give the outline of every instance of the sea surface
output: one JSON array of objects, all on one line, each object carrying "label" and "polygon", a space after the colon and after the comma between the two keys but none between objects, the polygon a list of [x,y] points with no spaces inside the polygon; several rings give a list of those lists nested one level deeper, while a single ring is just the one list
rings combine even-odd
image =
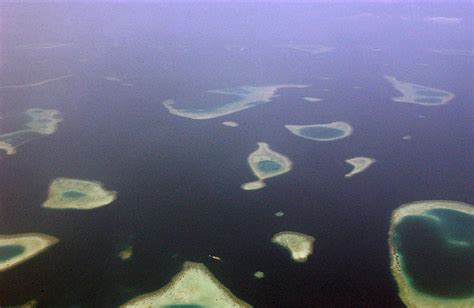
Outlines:
[{"label": "sea surface", "polygon": [[[164,286],[186,261],[203,262],[218,279],[238,297],[256,307],[403,307],[390,271],[387,239],[391,212],[400,205],[419,200],[452,200],[473,204],[473,98],[472,7],[468,2],[446,4],[372,4],[362,3],[330,4],[140,3],[81,3],[31,4],[21,3],[0,4],[0,121],[17,116],[29,108],[58,109],[63,119],[56,132],[19,146],[15,155],[0,154],[0,234],[39,232],[57,237],[61,242],[22,264],[0,274],[0,305],[18,305],[34,299],[43,307],[112,307]],[[208,120],[193,120],[170,114],[161,102],[175,98],[177,106],[191,106],[206,90],[277,84],[307,84],[308,88],[280,89],[271,101],[227,116]],[[117,199],[105,207],[87,211],[42,209],[50,182],[59,176],[100,181],[109,189],[117,191]],[[266,188],[247,192],[239,186],[255,179],[247,162],[248,155],[257,149],[257,142],[267,142],[273,150],[292,159],[293,169],[288,173],[266,180]],[[383,77],[387,75],[405,81],[452,92],[457,96],[446,105],[429,107],[391,101],[400,94]],[[350,137],[329,142],[312,141],[292,135],[284,126],[335,122],[346,121],[355,129]],[[287,251],[271,243],[273,234],[286,230],[304,233],[315,237],[314,252],[305,263],[294,263]],[[369,169],[349,179],[343,176],[352,169],[344,160],[363,155],[378,160]],[[331,51],[315,54],[287,47],[296,45],[320,45],[332,47]],[[72,77],[24,88],[1,88],[10,85],[31,84],[68,75]],[[456,23],[426,21],[431,16],[449,16],[462,19]],[[126,262],[116,256],[127,245],[133,247],[133,257]],[[222,126],[222,121],[238,121],[238,128]],[[259,270],[266,274],[260,281],[252,275]],[[321,98],[320,102],[305,101],[306,96]],[[282,217],[273,216],[278,210],[286,214]],[[448,50],[443,55],[430,49]],[[4,121],[0,129],[10,130]],[[472,52],[468,55],[448,51]]]}]

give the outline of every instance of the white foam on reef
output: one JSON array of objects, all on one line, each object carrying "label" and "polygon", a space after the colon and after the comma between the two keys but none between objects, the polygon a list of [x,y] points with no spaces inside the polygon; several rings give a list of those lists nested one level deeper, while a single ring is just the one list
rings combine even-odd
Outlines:
[{"label": "white foam on reef", "polygon": [[[249,165],[251,169],[254,174],[258,179],[257,181],[249,182],[242,185],[241,188],[245,190],[253,190],[262,188],[266,186],[264,182],[265,179],[273,177],[289,172],[292,168],[292,164],[291,160],[287,157],[270,149],[269,144],[262,142],[257,142],[258,147],[257,150],[253,152],[249,155],[247,160]],[[258,164],[267,161],[274,163],[280,167],[278,170],[264,171],[258,169]]]},{"label": "white foam on reef", "polygon": [[[386,80],[391,83],[394,88],[403,94],[402,96],[392,98],[393,101],[400,102],[416,104],[424,106],[436,106],[443,105],[447,103],[452,100],[456,96],[452,93],[447,91],[442,90],[411,83],[400,81],[394,77],[390,76],[385,76]],[[424,102],[419,100],[425,100],[428,99],[434,99],[438,102]],[[436,93],[439,95],[419,94],[423,92],[431,92]]]},{"label": "white foam on reef", "polygon": [[304,100],[311,102],[317,102],[322,101],[322,99],[314,97],[303,97]]},{"label": "white foam on reef", "polygon": [[176,101],[169,99],[163,102],[164,107],[172,114],[182,117],[199,120],[203,120],[215,118],[241,111],[255,106],[261,104],[269,102],[275,97],[278,90],[284,88],[301,88],[308,87],[307,85],[295,84],[279,84],[281,85],[259,86],[246,86],[230,89],[209,90],[208,93],[228,95],[240,97],[236,100],[217,107],[205,109],[198,109],[188,108],[180,109],[175,107]]},{"label": "white foam on reef", "polygon": [[376,162],[376,160],[372,158],[364,157],[357,157],[346,160],[345,161],[353,166],[353,170],[345,175],[346,179],[353,176],[364,171],[368,168],[374,163]]},{"label": "white foam on reef", "polygon": [[66,79],[73,77],[72,73],[68,75],[66,75],[55,78],[43,80],[38,82],[28,84],[12,85],[0,86],[0,89],[18,89],[35,87],[43,85],[49,83]]},{"label": "white foam on reef", "polygon": [[116,77],[110,76],[106,76],[102,78],[108,81],[117,82],[121,82],[121,79]]},{"label": "white foam on reef", "polygon": [[14,48],[28,50],[48,49],[53,49],[67,47],[73,46],[73,44],[71,43],[44,43],[40,44],[31,44],[19,45]]},{"label": "white foam on reef", "polygon": [[296,232],[290,231],[283,231],[285,232],[280,232],[274,235],[272,239],[272,242],[281,246],[287,249],[291,254],[292,259],[297,262],[301,263],[307,261],[308,257],[313,253],[313,245],[315,240],[314,237],[304,234]]},{"label": "white foam on reef", "polygon": [[[338,121],[339,122],[334,122],[325,124],[321,124],[299,125],[284,125],[291,133],[300,137],[312,140],[321,141],[331,141],[341,139],[347,137],[351,135],[353,131],[353,129],[350,124],[346,122],[342,122]],[[313,128],[317,128],[316,127],[336,129],[344,133],[340,136],[327,138],[328,137],[316,137],[303,135],[302,130],[306,128]]]},{"label": "white foam on reef", "polygon": [[[48,197],[42,206],[46,208],[57,209],[67,209],[88,210],[104,206],[113,202],[116,198],[117,192],[106,190],[100,182],[66,178],[58,178],[53,180],[49,187]],[[68,193],[72,194],[69,196],[64,194]]]},{"label": "white foam on reef", "polygon": [[461,307],[469,308],[474,307],[474,296],[466,298],[446,298],[434,296],[418,291],[411,283],[411,278],[405,273],[403,263],[403,258],[398,252],[394,244],[395,227],[405,216],[423,216],[430,217],[431,215],[427,212],[433,209],[446,209],[458,211],[470,215],[474,215],[474,208],[472,205],[460,202],[445,200],[425,200],[402,205],[392,212],[390,224],[389,238],[388,242],[390,251],[391,271],[394,278],[398,286],[400,298],[407,307],[433,307],[442,308]]},{"label": "white foam on reef", "polygon": [[173,307],[173,305],[186,307],[187,305],[191,306],[211,308],[222,308],[226,307],[243,308],[251,307],[250,305],[238,298],[228,289],[217,280],[204,264],[186,261],[180,272],[175,275],[170,282],[159,290],[141,295],[133,299],[122,305],[122,307],[132,307],[137,308],[144,307]]},{"label": "white foam on reef", "polygon": [[240,125],[236,122],[232,121],[225,121],[221,123],[225,126],[232,127],[237,127]]},{"label": "white foam on reef", "polygon": [[404,140],[411,140],[412,138],[412,136],[410,135],[406,135],[401,138]]},{"label": "white foam on reef", "polygon": [[459,56],[466,56],[470,57],[474,56],[474,50],[460,49],[446,49],[434,48],[430,48],[432,49],[428,49],[428,51],[442,55]]},{"label": "white foam on reef", "polygon": [[5,150],[7,155],[11,155],[16,153],[16,148],[21,145],[27,142],[43,136],[53,134],[57,129],[57,124],[63,120],[59,116],[59,111],[54,109],[47,109],[31,108],[26,111],[26,114],[29,119],[23,126],[24,128],[13,132],[5,133],[0,135],[0,150]]},{"label": "white foam on reef", "polygon": [[24,234],[4,235],[0,235],[0,249],[4,249],[9,246],[20,246],[24,249],[22,252],[11,257],[5,260],[0,260],[0,272],[5,271],[17,265],[26,261],[40,253],[45,250],[49,247],[55,244],[60,240],[52,236],[44,234],[36,233],[26,233]]},{"label": "white foam on reef", "polygon": [[281,47],[304,52],[312,54],[319,54],[328,53],[334,50],[334,48],[332,47],[322,45],[314,44],[300,44],[296,45],[282,45]]}]

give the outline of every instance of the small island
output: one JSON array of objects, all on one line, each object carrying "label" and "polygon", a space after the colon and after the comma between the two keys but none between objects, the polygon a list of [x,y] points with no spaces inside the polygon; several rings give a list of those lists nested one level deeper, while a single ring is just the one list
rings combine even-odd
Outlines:
[{"label": "small island", "polygon": [[278,217],[282,217],[286,214],[285,213],[281,211],[277,211],[279,212],[274,213],[274,216]]},{"label": "small island", "polygon": [[345,175],[346,179],[353,176],[364,171],[368,168],[374,163],[376,162],[376,160],[372,158],[364,157],[356,157],[351,159],[345,160],[345,161],[353,166],[353,170]]},{"label": "small island", "polygon": [[56,178],[50,185],[47,199],[42,206],[46,208],[55,209],[69,209],[86,210],[93,209],[104,206],[113,202],[116,198],[116,192],[107,190],[103,187],[102,183],[98,182],[75,179],[67,178]]},{"label": "small island", "polygon": [[472,257],[474,253],[474,207],[468,204],[452,201],[429,200],[405,204],[393,211],[391,219],[388,244],[389,242],[392,275],[397,283],[400,297],[407,307],[474,307],[474,290],[471,285],[474,280],[474,272],[472,268]]},{"label": "small island", "polygon": [[292,259],[297,262],[301,263],[307,261],[308,257],[313,253],[313,245],[315,240],[314,237],[304,234],[296,232],[288,231],[283,231],[285,232],[280,232],[274,235],[272,239],[272,242],[281,246],[287,249],[291,254]]},{"label": "small island", "polygon": [[334,122],[330,123],[324,124],[300,125],[284,125],[293,134],[303,138],[319,141],[329,141],[341,139],[349,136],[353,133],[353,128],[348,123],[344,122]]},{"label": "small island", "polygon": [[186,261],[180,272],[175,275],[170,282],[159,290],[141,295],[124,304],[122,307],[197,307],[216,308],[229,307],[242,308],[251,307],[250,305],[233,295],[230,290],[220,283],[207,268],[204,264]]},{"label": "small island", "polygon": [[54,109],[48,109],[30,108],[25,113],[27,119],[28,119],[26,123],[22,123],[21,127],[14,131],[0,135],[0,150],[4,150],[8,156],[16,153],[16,148],[28,142],[44,136],[53,134],[57,129],[58,123],[63,120],[59,116],[59,111]]},{"label": "small island", "polygon": [[235,88],[212,90],[207,91],[207,93],[232,96],[237,97],[234,101],[226,103],[218,107],[206,108],[175,108],[175,100],[169,99],[163,102],[164,107],[172,114],[182,117],[198,120],[205,120],[220,117],[244,110],[262,104],[269,102],[276,96],[276,92],[280,89],[287,88],[303,88],[308,87],[307,85],[295,84],[278,84],[280,85],[258,86],[243,86]]},{"label": "small island", "polygon": [[266,276],[265,275],[262,271],[258,271],[254,273],[254,277],[258,279],[262,279]]},{"label": "small island", "polygon": [[25,233],[27,234],[4,235],[0,235],[0,272],[5,271],[17,265],[26,261],[42,252],[59,241],[57,238],[49,235],[37,233]]},{"label": "small island", "polygon": [[232,121],[225,121],[221,123],[225,126],[232,127],[237,127],[240,125],[236,122]]},{"label": "small island", "polygon": [[402,93],[402,96],[392,98],[393,101],[400,102],[416,104],[424,106],[434,106],[443,105],[447,103],[452,100],[456,96],[452,93],[447,91],[442,90],[411,83],[400,81],[394,77],[390,76],[385,76],[385,79],[392,84],[395,89]]},{"label": "small island", "polygon": [[245,190],[253,190],[265,187],[264,179],[274,177],[289,172],[292,168],[292,161],[287,157],[270,149],[269,144],[262,142],[257,142],[258,147],[257,150],[251,153],[248,158],[248,163],[254,174],[258,179],[257,181],[247,182],[240,187]]},{"label": "small island", "polygon": [[318,102],[322,101],[322,99],[314,97],[303,97],[304,100],[311,102]]}]

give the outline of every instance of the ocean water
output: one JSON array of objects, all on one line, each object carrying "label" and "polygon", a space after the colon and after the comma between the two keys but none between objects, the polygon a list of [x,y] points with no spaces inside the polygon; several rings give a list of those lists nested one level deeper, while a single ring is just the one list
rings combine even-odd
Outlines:
[{"label": "ocean water", "polygon": [[[9,131],[12,117],[18,117],[29,108],[58,109],[63,119],[54,134],[44,136],[18,147],[15,155],[0,154],[0,234],[39,232],[57,237],[60,242],[25,263],[0,273],[0,305],[19,305],[35,298],[40,306],[110,307],[119,305],[139,295],[161,288],[177,273],[185,260],[203,263],[236,296],[256,307],[402,307],[397,288],[390,272],[387,236],[392,211],[402,204],[419,200],[453,200],[473,204],[472,54],[472,20],[470,4],[370,4],[366,3],[326,4],[266,4],[186,3],[174,4],[164,3],[78,4],[1,4],[0,106],[2,130]],[[310,87],[281,89],[272,101],[223,117],[207,120],[194,120],[171,115],[161,103],[169,98],[192,107],[194,97],[213,97],[202,93],[208,90],[292,83]],[[98,181],[117,193],[117,199],[106,207],[85,211],[42,209],[50,182],[58,176]],[[244,192],[239,186],[254,179],[246,157],[257,148],[257,142],[266,142],[275,151],[291,158],[294,168],[287,173],[267,180],[265,189]],[[456,97],[446,105],[428,107],[391,101],[400,94],[382,77],[386,76],[455,93]],[[336,122],[345,120],[355,129],[350,137],[329,142],[319,142],[297,137],[283,126]],[[304,233],[315,237],[314,252],[305,263],[294,263],[287,251],[271,243],[273,234],[287,230]],[[358,156],[372,157],[378,161],[366,171],[347,180],[344,175],[352,169],[344,160]],[[334,48],[330,51],[316,54],[286,47],[295,45],[322,45]],[[430,22],[425,19],[434,15],[461,18],[459,23]],[[133,246],[133,257],[126,262],[116,256],[127,245]],[[4,87],[33,83],[70,75],[66,78],[28,87]],[[238,121],[238,128],[224,127],[222,121]],[[256,280],[252,274],[257,271],[265,272],[265,279]],[[305,96],[322,98],[321,102],[304,101]],[[211,254],[220,257],[222,262],[207,257]],[[286,214],[282,217],[273,216],[278,210]]]}]

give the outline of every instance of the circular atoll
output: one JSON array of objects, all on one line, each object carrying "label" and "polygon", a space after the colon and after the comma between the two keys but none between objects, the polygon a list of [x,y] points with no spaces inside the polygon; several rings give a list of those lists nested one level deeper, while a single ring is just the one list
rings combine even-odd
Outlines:
[{"label": "circular atoll", "polygon": [[45,250],[59,241],[57,238],[45,234],[35,233],[25,233],[27,234],[0,235],[0,272],[5,271],[19,264],[24,262]]},{"label": "circular atoll", "polygon": [[30,108],[25,113],[27,121],[23,123],[16,123],[17,128],[15,130],[0,134],[0,150],[4,150],[8,156],[16,153],[16,148],[28,142],[44,136],[53,134],[57,129],[58,123],[62,121],[59,111],[54,109],[48,109]]},{"label": "circular atoll", "polygon": [[253,190],[265,187],[264,179],[274,177],[286,173],[292,169],[292,161],[287,157],[270,149],[269,144],[259,141],[257,150],[251,153],[248,158],[248,163],[254,174],[258,179],[258,181],[248,182],[242,185],[241,188],[245,190]]},{"label": "circular atoll", "polygon": [[389,243],[392,274],[399,288],[399,296],[407,307],[474,307],[474,291],[473,287],[474,275],[473,267],[474,245],[474,207],[468,204],[452,201],[445,201],[429,200],[410,203],[401,206],[392,213],[389,235]]},{"label": "circular atoll", "polygon": [[297,262],[301,263],[307,261],[308,258],[313,252],[314,237],[304,234],[296,232],[290,231],[285,231],[275,234],[272,239],[272,242],[281,246],[287,249],[291,254],[292,259]]},{"label": "circular atoll", "polygon": [[313,140],[320,141],[330,141],[344,138],[349,136],[353,133],[353,128],[348,123],[344,122],[334,122],[330,123],[324,124],[300,125],[285,125],[286,128],[292,133],[300,137]]},{"label": "circular atoll", "polygon": [[57,209],[69,209],[88,210],[104,206],[113,202],[116,198],[116,192],[107,190],[103,186],[100,182],[89,181],[69,178],[56,178],[50,185],[47,199],[42,206],[46,208]]},{"label": "circular atoll", "polygon": [[452,100],[455,96],[453,93],[446,91],[429,87],[423,86],[417,84],[400,81],[394,77],[390,76],[385,76],[386,80],[391,83],[394,88],[403,94],[402,96],[398,97],[392,98],[393,101],[400,102],[416,104],[424,106],[433,106],[442,105],[447,103]]},{"label": "circular atoll", "polygon": [[171,281],[159,290],[141,295],[125,303],[122,307],[196,307],[217,308],[228,307],[245,308],[251,306],[234,295],[229,290],[217,280],[204,264],[191,262],[184,262],[182,270],[173,277]]}]

